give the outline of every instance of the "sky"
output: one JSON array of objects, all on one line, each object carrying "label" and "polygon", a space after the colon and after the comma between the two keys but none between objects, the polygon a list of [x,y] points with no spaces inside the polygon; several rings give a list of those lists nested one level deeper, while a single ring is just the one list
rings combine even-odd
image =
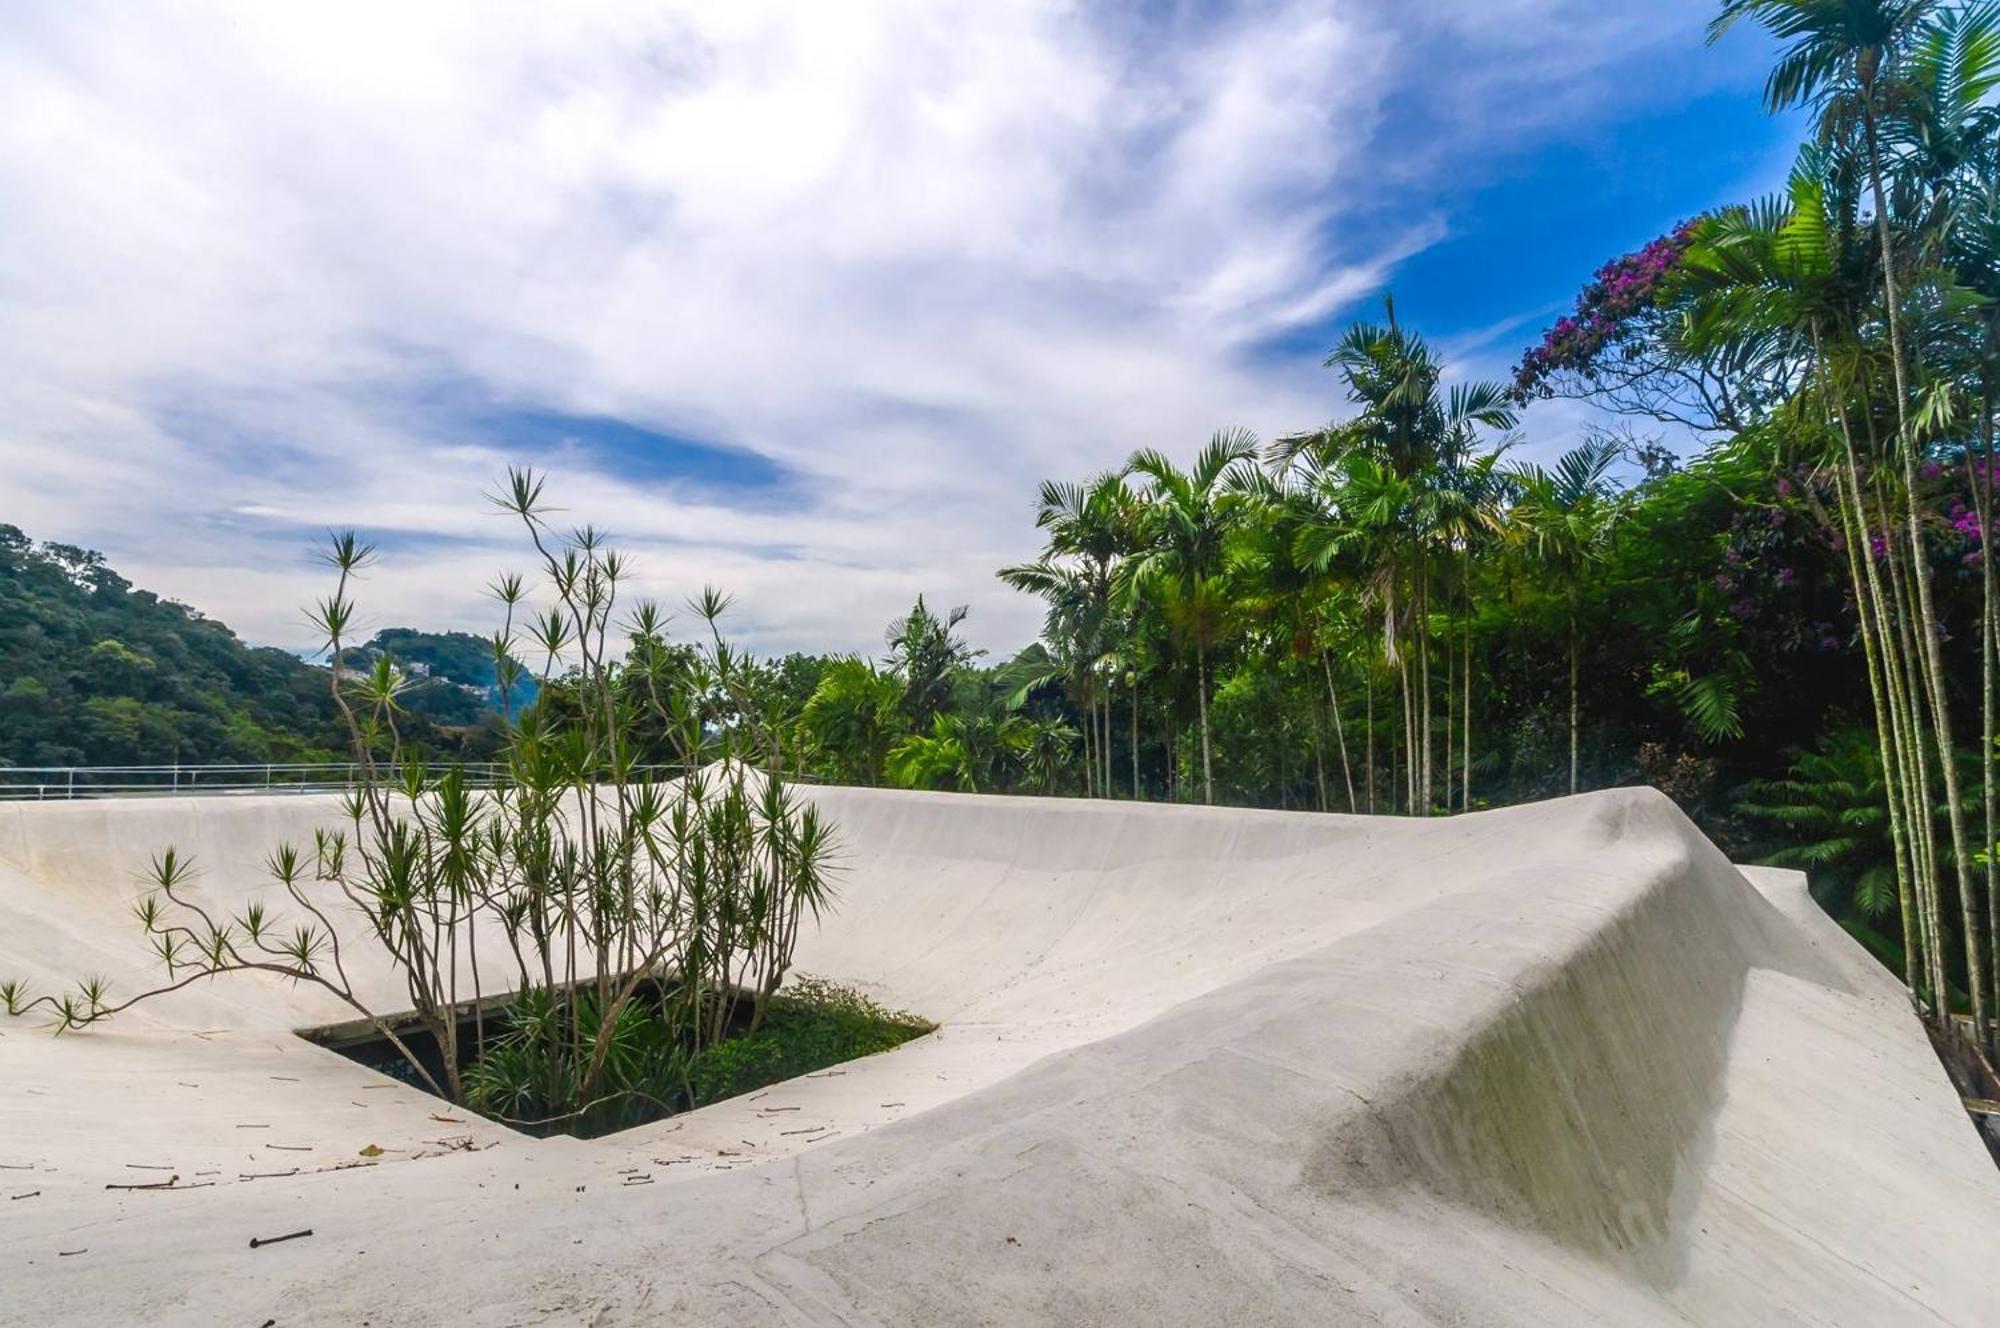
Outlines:
[{"label": "sky", "polygon": [[[1454,377],[1501,377],[1597,266],[1704,208],[1768,191],[1781,182],[1798,126],[1765,117],[1758,95],[1770,48],[1748,29],[1705,45],[1706,0],[1330,0],[1244,4],[845,0],[829,3],[465,0],[272,4],[261,0],[26,0],[0,7],[0,518],[37,537],[99,548],[134,583],[198,607],[256,643],[309,648],[302,607],[328,587],[314,553],[328,528],[356,527],[382,554],[357,594],[362,625],[492,630],[497,612],[481,588],[532,563],[522,535],[486,501],[511,465],[545,469],[556,521],[608,529],[638,570],[631,592],[672,608],[710,584],[734,595],[729,635],[758,652],[880,650],[883,627],[915,598],[970,606],[969,637],[999,655],[1033,639],[1041,610],[993,574],[1035,554],[1034,489],[1043,477],[1085,478],[1147,445],[1186,459],[1217,429],[1244,425],[1267,437],[1338,418],[1347,409],[1322,357],[1348,320],[1378,314],[1384,294],[1447,355]],[[1523,451],[1552,454],[1576,442],[1582,413],[1556,402],[1525,414]]]}]

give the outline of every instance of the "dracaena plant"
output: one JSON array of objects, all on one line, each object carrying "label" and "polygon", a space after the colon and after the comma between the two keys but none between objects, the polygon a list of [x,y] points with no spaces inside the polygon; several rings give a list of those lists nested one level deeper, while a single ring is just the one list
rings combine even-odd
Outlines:
[{"label": "dracaena plant", "polygon": [[[355,618],[354,586],[375,553],[351,533],[333,535],[326,553],[336,584],[311,612],[330,662],[332,696],[349,733],[355,772],[336,826],[316,831],[311,846],[277,845],[265,865],[293,910],[285,919],[258,903],[226,916],[200,900],[192,859],[170,847],[157,856],[136,914],[167,974],[161,985],[116,1001],[94,977],[59,995],[32,996],[18,982],[0,985],[9,1014],[47,1009],[59,1032],[89,1026],[138,1003],[226,973],[264,972],[324,988],[372,1023],[432,1092],[514,1122],[599,1129],[684,1098],[687,1060],[744,1023],[754,1032],[790,967],[803,922],[828,903],[832,829],[785,781],[777,735],[751,700],[750,660],[727,645],[718,623],[729,602],[712,590],[689,603],[703,630],[666,677],[631,678],[664,657],[665,616],[651,603],[622,609],[629,565],[593,527],[556,534],[535,473],[515,470],[495,502],[521,524],[549,598],[535,607],[528,578],[506,574],[490,587],[503,612],[492,644],[503,693],[519,682],[517,654],[528,656],[543,698],[508,726],[496,785],[480,790],[457,768],[435,769],[405,743],[397,722],[404,677],[386,652],[358,673],[345,666]],[[385,954],[406,988],[410,1020],[387,1016],[355,988],[345,950],[366,937]],[[688,763],[664,769],[639,763],[634,731],[669,732]],[[403,1035],[414,1022],[437,1046],[441,1073],[425,1063]]]}]

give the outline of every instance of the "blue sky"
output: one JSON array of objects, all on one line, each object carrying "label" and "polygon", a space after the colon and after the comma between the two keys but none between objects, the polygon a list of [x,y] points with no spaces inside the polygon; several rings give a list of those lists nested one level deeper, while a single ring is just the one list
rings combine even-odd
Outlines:
[{"label": "blue sky", "polygon": [[[1139,445],[1188,455],[1216,428],[1299,429],[1342,410],[1320,357],[1348,319],[1375,314],[1386,289],[1463,376],[1500,376],[1599,264],[1701,209],[1776,186],[1799,126],[1764,117],[1757,96],[1769,48],[1747,29],[1708,49],[1700,0],[1339,0],[1164,4],[870,0],[833,5],[477,0],[323,6],[76,0],[0,10],[0,516],[39,536],[102,547],[135,580],[198,606],[260,642],[306,644],[298,607],[320,590],[309,542],[326,526],[358,526],[386,555],[360,602],[370,625],[489,626],[479,587],[526,558],[483,499],[509,465],[545,466],[567,519],[609,527],[635,557],[645,593],[671,605],[711,583],[736,594],[738,636],[757,649],[869,649],[914,595],[970,604],[977,643],[1010,650],[1034,633],[1037,610],[993,581],[993,568],[1032,555],[1035,481],[1110,467]],[[1553,452],[1574,441],[1583,415],[1559,402],[1528,413],[1524,449]]]}]

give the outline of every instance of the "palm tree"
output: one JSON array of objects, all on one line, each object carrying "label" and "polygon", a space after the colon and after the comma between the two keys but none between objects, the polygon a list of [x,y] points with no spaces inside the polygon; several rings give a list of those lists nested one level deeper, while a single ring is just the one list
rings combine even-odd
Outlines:
[{"label": "palm tree", "polygon": [[968,792],[978,792],[976,765],[957,718],[949,714],[941,713],[935,716],[928,732],[911,735],[899,742],[888,757],[887,769],[892,782],[899,787],[917,789],[952,787]]},{"label": "palm tree", "polygon": [[1903,103],[1923,104],[1921,92],[1911,87],[1911,56],[1936,29],[1941,0],[1729,0],[1709,31],[1713,41],[1742,17],[1754,17],[1787,45],[1767,81],[1765,99],[1772,111],[1804,103],[1819,111],[1821,139],[1833,142],[1859,128],[1873,208],[1883,300],[1882,314],[1889,341],[1897,447],[1906,491],[1905,527],[1920,619],[1918,659],[1945,796],[1964,925],[1974,1020],[1983,1040],[1990,1037],[1980,913],[1970,875],[1971,857],[1958,788],[1952,725],[1939,626],[1917,507],[1919,434],[1913,427],[1913,398],[1899,262],[1885,180],[1884,121]]},{"label": "palm tree", "polygon": [[1061,719],[1030,717],[1023,720],[1024,727],[1021,749],[1028,779],[1039,793],[1050,794],[1058,793],[1080,737],[1079,731]]},{"label": "palm tree", "polygon": [[1870,689],[1903,919],[1907,986],[1915,992],[1919,960],[1933,968],[1929,983],[1941,987],[1935,840],[1929,770],[1919,735],[1922,708],[1915,681],[1922,669],[1913,649],[1906,575],[1899,574],[1885,478],[1892,470],[1878,453],[1873,400],[1877,354],[1863,336],[1873,317],[1871,245],[1860,215],[1861,169],[1859,154],[1840,145],[1811,145],[1801,151],[1784,196],[1721,212],[1700,224],[1677,277],[1691,294],[1691,313],[1682,336],[1690,353],[1801,385],[1780,419],[1814,464],[1823,464],[1835,478],[1839,523]]},{"label": "palm tree", "polygon": [[[1337,598],[1336,579],[1300,558],[1299,533],[1314,515],[1311,491],[1296,481],[1300,468],[1243,472],[1237,487],[1246,500],[1247,517],[1230,558],[1230,569],[1237,587],[1233,598],[1246,620],[1261,627],[1260,638],[1273,668],[1304,666],[1323,678],[1349,812],[1359,810],[1339,699],[1330,658],[1331,638],[1341,620],[1332,603]],[[1316,698],[1313,740],[1320,810],[1327,810],[1323,727]]]},{"label": "palm tree", "polygon": [[910,613],[891,622],[884,633],[891,668],[901,675],[904,684],[903,709],[912,727],[920,732],[929,728],[936,717],[951,710],[956,676],[986,652],[971,648],[955,631],[970,613],[966,606],[956,607],[942,620],[929,610],[920,593]]},{"label": "palm tree", "polygon": [[1088,786],[1111,795],[1111,679],[1117,671],[1109,666],[1117,637],[1116,568],[1131,553],[1135,530],[1135,503],[1122,475],[1106,472],[1083,484],[1044,481],[1039,492],[1036,526],[1045,532],[1046,545],[1037,562],[1003,568],[997,575],[1010,586],[1043,597],[1049,605],[1044,635],[1066,662],[1065,678],[1074,699],[1087,716],[1085,732]]},{"label": "palm tree", "polygon": [[831,660],[801,712],[801,723],[822,751],[833,761],[839,779],[871,786],[882,782],[887,755],[901,726],[900,712],[905,692],[903,681],[855,655]]},{"label": "palm tree", "polygon": [[[1970,320],[1972,336],[1961,340],[1953,378],[1964,385],[1963,413],[1973,414],[1977,448],[1969,439],[1961,451],[1979,525],[1981,598],[1981,815],[1987,920],[2000,928],[2000,854],[1993,849],[2000,832],[2000,786],[1996,786],[1996,683],[2000,683],[2000,586],[1991,549],[1994,526],[1994,420],[1996,359],[2000,359],[2000,230],[2000,109],[1992,100],[2000,84],[2000,4],[1985,0],[1946,11],[1927,23],[1907,62],[1909,94],[1898,109],[1907,125],[1904,161],[1929,203],[1923,229],[1951,260],[1953,281],[1982,299]],[[1983,984],[2000,996],[2000,946],[1995,946],[1991,975],[1972,973],[1969,987],[1976,993]]]},{"label": "palm tree", "polygon": [[1532,464],[1515,466],[1510,476],[1518,492],[1510,512],[1510,524],[1525,547],[1560,584],[1567,604],[1569,659],[1569,792],[1578,793],[1580,780],[1580,649],[1579,608],[1582,585],[1591,568],[1604,558],[1623,508],[1611,490],[1608,476],[1620,453],[1608,440],[1597,439],[1566,452],[1551,470]]},{"label": "palm tree", "polygon": [[[1383,611],[1383,642],[1386,660],[1397,669],[1403,690],[1411,806],[1432,810],[1434,789],[1430,614],[1434,558],[1451,540],[1459,504],[1453,496],[1453,481],[1474,458],[1478,428],[1512,429],[1516,418],[1506,386],[1481,380],[1443,388],[1444,367],[1420,335],[1399,325],[1391,298],[1385,324],[1355,323],[1324,361],[1340,371],[1357,416],[1313,432],[1279,439],[1271,459],[1280,469],[1309,457],[1326,484],[1326,518],[1301,536],[1311,560],[1324,568],[1338,550],[1361,542],[1370,549],[1372,592]],[[1403,659],[1400,636],[1406,618],[1412,660]]]},{"label": "palm tree", "polygon": [[1013,772],[1013,763],[1033,738],[1025,720],[1014,714],[983,714],[961,715],[941,713],[934,718],[930,731],[905,738],[888,756],[888,774],[898,786],[916,789],[952,788],[977,793],[983,784],[990,789],[1006,784]]},{"label": "palm tree", "polygon": [[1132,454],[1126,472],[1146,479],[1141,551],[1120,568],[1119,585],[1128,593],[1141,592],[1151,582],[1169,590],[1166,601],[1177,609],[1182,635],[1193,644],[1197,664],[1196,681],[1202,761],[1204,803],[1213,803],[1213,761],[1209,720],[1210,657],[1226,611],[1220,585],[1226,541],[1241,508],[1231,483],[1257,458],[1257,441],[1246,429],[1218,431],[1196,457],[1191,468],[1183,472],[1163,453],[1149,448]]}]

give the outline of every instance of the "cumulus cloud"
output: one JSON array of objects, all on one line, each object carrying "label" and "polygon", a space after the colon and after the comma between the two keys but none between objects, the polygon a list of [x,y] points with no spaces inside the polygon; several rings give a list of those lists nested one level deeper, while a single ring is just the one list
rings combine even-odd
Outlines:
[{"label": "cumulus cloud", "polygon": [[[737,593],[741,634],[758,648],[866,648],[915,593],[972,605],[980,643],[1010,648],[1035,631],[1037,611],[993,582],[992,568],[1033,553],[1028,511],[1036,479],[1112,465],[1140,444],[1188,452],[1218,426],[1286,429],[1327,417],[1337,403],[1313,356],[1267,354],[1268,344],[1335,317],[1452,225],[1424,196],[1424,176],[1557,130],[1582,104],[1633,96],[1649,53],[1699,28],[1673,5],[1347,2],[1095,9],[1064,3],[693,4],[474,0],[326,5],[72,0],[0,14],[0,521],[105,549],[133,579],[199,606],[257,641],[303,644],[298,609],[317,578],[304,546],[317,527],[354,524],[384,541],[385,561],[363,600],[373,622],[484,627],[480,585],[523,559],[480,497],[509,463],[557,463],[551,491],[569,511],[619,534],[662,599],[718,583]],[[513,410],[612,420],[765,457],[782,475],[783,498],[635,469],[481,426]]]}]

